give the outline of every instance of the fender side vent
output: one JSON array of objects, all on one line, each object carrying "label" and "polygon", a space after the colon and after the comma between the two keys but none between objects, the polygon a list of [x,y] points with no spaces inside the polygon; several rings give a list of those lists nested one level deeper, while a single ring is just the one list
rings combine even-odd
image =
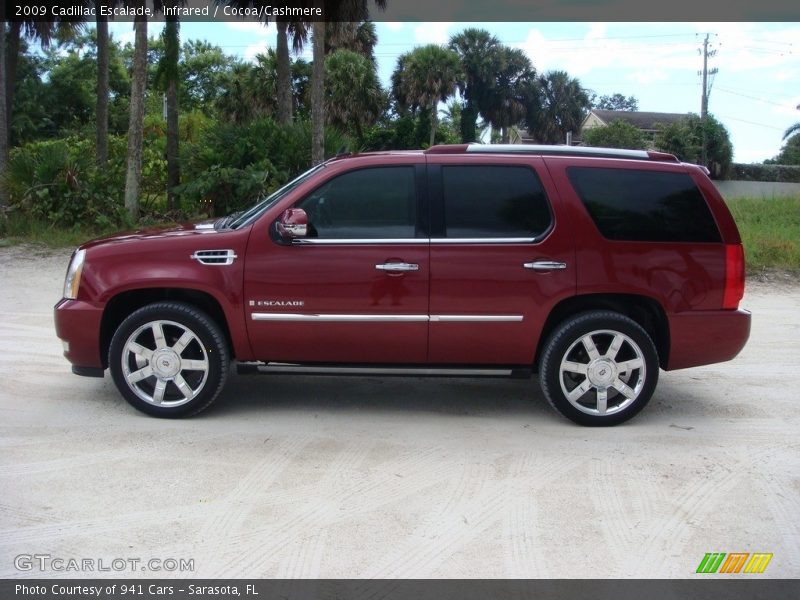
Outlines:
[{"label": "fender side vent", "polygon": [[230,249],[226,249],[222,250],[199,250],[194,252],[190,257],[205,265],[216,265],[214,266],[228,265],[232,264],[237,257],[234,251]]}]

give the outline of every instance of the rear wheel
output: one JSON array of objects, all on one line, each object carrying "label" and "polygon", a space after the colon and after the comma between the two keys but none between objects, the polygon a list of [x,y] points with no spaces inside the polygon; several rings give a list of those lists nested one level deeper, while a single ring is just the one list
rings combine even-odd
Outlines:
[{"label": "rear wheel", "polygon": [[540,381],[545,397],[558,412],[577,423],[590,426],[606,426],[621,423],[635,416],[649,401],[657,385],[659,365],[657,352],[651,338],[639,324],[624,315],[610,311],[591,311],[575,316],[556,329],[545,344],[540,367]]},{"label": "rear wheel", "polygon": [[214,401],[224,385],[228,369],[228,352],[224,336],[219,327],[208,315],[191,305],[177,302],[159,302],[141,308],[125,319],[114,334],[109,350],[109,365],[115,385],[130,404],[148,414],[161,417],[179,417],[195,414],[206,408]]}]

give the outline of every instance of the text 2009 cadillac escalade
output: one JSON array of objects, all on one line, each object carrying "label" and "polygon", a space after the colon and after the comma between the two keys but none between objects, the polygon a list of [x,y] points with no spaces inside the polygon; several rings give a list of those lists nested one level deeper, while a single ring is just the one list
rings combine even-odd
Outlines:
[{"label": "text 2009 cadillac escalade", "polygon": [[210,405],[222,390],[232,360],[242,371],[325,369],[334,372],[528,376],[537,372],[545,397],[561,414],[583,425],[613,425],[631,418],[645,406],[655,390],[659,372],[733,359],[748,339],[751,314],[738,308],[744,289],[744,259],[741,241],[731,214],[703,169],[661,153],[549,146],[457,145],[418,151],[374,153],[335,158],[313,168],[245,212],[210,223],[122,234],[86,243],[73,253],[62,298],[55,308],[56,329],[76,374],[101,376],[108,367],[120,392],[133,406],[154,416],[175,417],[194,414]]}]

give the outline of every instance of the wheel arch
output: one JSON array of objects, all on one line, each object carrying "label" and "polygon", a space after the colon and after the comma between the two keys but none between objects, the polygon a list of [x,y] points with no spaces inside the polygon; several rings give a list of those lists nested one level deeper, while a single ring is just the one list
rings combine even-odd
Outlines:
[{"label": "wheel arch", "polygon": [[124,291],[115,295],[107,302],[102,316],[100,330],[100,353],[104,369],[108,367],[108,354],[112,338],[116,330],[125,318],[136,310],[152,303],[162,301],[175,301],[187,303],[205,312],[223,331],[231,359],[235,354],[235,349],[231,335],[229,324],[222,306],[214,296],[206,292],[189,288],[180,288],[158,287],[156,288],[143,288]]},{"label": "wheel arch", "polygon": [[534,364],[537,370],[544,346],[552,333],[560,323],[577,314],[591,310],[610,310],[627,316],[642,326],[652,339],[658,353],[660,366],[668,365],[670,343],[669,334],[669,324],[665,311],[658,301],[648,296],[631,294],[602,294],[588,294],[569,297],[557,303],[550,312],[543,326],[536,349]]}]

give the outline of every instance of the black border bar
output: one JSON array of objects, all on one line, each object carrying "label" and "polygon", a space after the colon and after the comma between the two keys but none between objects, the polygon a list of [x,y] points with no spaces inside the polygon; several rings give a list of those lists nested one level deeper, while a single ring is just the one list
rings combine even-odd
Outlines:
[{"label": "black border bar", "polygon": [[800,579],[766,579],[761,576],[733,576],[726,578],[700,575],[692,579],[670,580],[594,580],[588,579],[566,580],[520,580],[512,579],[490,580],[276,580],[256,579],[238,580],[140,579],[30,579],[0,580],[0,597],[4,600],[123,600],[127,599],[150,600],[345,600],[488,600],[517,599],[554,600],[558,599],[625,600],[726,600],[787,599],[800,597]]},{"label": "black border bar", "polygon": [[[692,0],[467,0],[387,0],[385,9],[378,9],[373,0],[367,0],[370,19],[374,21],[433,22],[547,22],[562,21],[595,22],[621,21],[625,22],[662,21],[688,22],[715,21],[791,22],[800,20],[800,4],[795,0],[709,0],[703,2]],[[225,0],[182,0],[180,18],[182,22],[273,21],[277,18],[333,21],[349,19],[341,17],[342,0],[251,0],[246,14],[232,15]],[[108,0],[6,0],[0,4],[0,19],[5,20],[50,21],[61,20],[94,21],[101,6],[114,6],[114,13],[108,19],[114,22],[134,21],[135,16],[129,8],[134,2],[116,3]],[[143,0],[142,4],[147,10],[149,20],[164,21],[163,5],[172,6],[172,0]]]}]

